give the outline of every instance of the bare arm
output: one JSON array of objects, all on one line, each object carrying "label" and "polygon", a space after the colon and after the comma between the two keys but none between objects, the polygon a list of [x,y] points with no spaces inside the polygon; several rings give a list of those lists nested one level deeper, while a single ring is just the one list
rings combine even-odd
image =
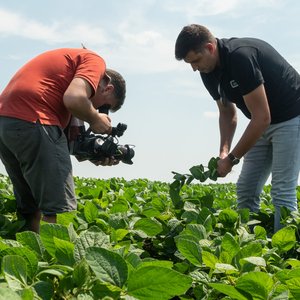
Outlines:
[{"label": "bare arm", "polygon": [[220,147],[219,154],[220,158],[222,158],[226,157],[231,147],[232,140],[236,129],[237,121],[237,116],[236,109],[234,104],[230,102],[225,103],[224,105],[221,101],[217,101],[217,103],[219,111],[219,119],[220,141]]},{"label": "bare arm", "polygon": [[[240,158],[245,155],[261,136],[266,129],[269,125],[271,121],[271,117],[268,102],[263,84],[248,94],[244,96],[244,100],[246,105],[248,109],[251,114],[251,119],[241,138],[231,152],[236,157]],[[218,161],[218,173],[223,177],[227,175],[231,170],[232,166],[230,160],[226,157]]]},{"label": "bare arm", "polygon": [[99,113],[94,107],[90,99],[92,95],[92,88],[88,82],[82,78],[74,78],[71,82],[64,94],[63,101],[66,108],[70,111],[72,115],[85,122],[89,123],[93,132],[98,133],[111,133],[111,124],[110,119],[107,115]]},{"label": "bare arm", "polygon": [[244,96],[244,100],[247,107],[251,114],[251,119],[241,138],[240,139],[237,144],[231,152],[237,157],[240,158],[245,155],[261,136],[270,124],[271,118],[269,107],[267,99],[265,92],[264,85],[262,84],[254,90],[248,94]]}]

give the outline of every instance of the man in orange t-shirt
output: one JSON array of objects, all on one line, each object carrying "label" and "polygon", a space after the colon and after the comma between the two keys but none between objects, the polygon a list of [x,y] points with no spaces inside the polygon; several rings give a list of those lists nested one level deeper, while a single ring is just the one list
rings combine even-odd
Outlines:
[{"label": "man in orange t-shirt", "polygon": [[[107,68],[104,60],[97,54],[87,49],[80,49],[62,48],[42,53],[25,64],[12,78],[0,96],[0,157],[13,184],[18,211],[26,220],[28,229],[38,232],[41,217],[48,222],[56,222],[56,214],[76,209],[76,203],[71,163],[68,146],[68,142],[63,130],[67,127],[72,116],[88,123],[93,133],[110,134],[112,129],[111,120],[107,114],[99,113],[97,109],[103,107],[109,107],[111,111],[116,111],[123,105],[126,92],[126,85],[124,79],[118,72]],[[118,163],[112,158],[108,158],[101,164],[110,165]]]}]

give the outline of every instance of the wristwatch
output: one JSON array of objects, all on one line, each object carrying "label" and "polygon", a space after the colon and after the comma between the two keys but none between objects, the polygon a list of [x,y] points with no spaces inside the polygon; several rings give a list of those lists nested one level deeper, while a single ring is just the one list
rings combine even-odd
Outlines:
[{"label": "wristwatch", "polygon": [[229,152],[228,157],[230,160],[232,164],[233,165],[237,165],[240,161],[240,159],[236,157],[231,153],[230,154]]}]

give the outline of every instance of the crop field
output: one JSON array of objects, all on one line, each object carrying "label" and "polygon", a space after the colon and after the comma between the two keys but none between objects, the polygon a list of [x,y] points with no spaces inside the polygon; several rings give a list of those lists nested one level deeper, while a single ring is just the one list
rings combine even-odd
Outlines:
[{"label": "crop field", "polygon": [[77,211],[58,215],[58,224],[42,223],[39,235],[29,231],[22,231],[23,221],[17,218],[12,186],[8,177],[0,174],[0,299],[80,299],[84,300],[101,299],[153,300],[186,299],[238,299],[242,300],[259,299],[300,299],[300,261],[299,232],[300,214],[282,210],[282,222],[285,226],[273,235],[273,211],[269,186],[265,186],[262,196],[261,211],[257,214],[250,214],[248,210],[237,210],[235,188],[234,184],[203,183],[207,178],[216,179],[212,168],[207,170],[200,166],[190,169],[191,175],[174,174],[174,182],[168,183],[139,179],[127,181],[122,178],[103,180],[91,178],[75,178],[76,192],[78,203]]}]

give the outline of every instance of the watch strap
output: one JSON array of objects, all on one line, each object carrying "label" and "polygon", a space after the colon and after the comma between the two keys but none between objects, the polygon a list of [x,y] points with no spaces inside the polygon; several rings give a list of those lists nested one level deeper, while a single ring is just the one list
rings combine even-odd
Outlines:
[{"label": "watch strap", "polygon": [[239,163],[240,159],[236,157],[231,153],[229,153],[228,156],[229,160],[230,159],[232,164],[235,165]]}]

